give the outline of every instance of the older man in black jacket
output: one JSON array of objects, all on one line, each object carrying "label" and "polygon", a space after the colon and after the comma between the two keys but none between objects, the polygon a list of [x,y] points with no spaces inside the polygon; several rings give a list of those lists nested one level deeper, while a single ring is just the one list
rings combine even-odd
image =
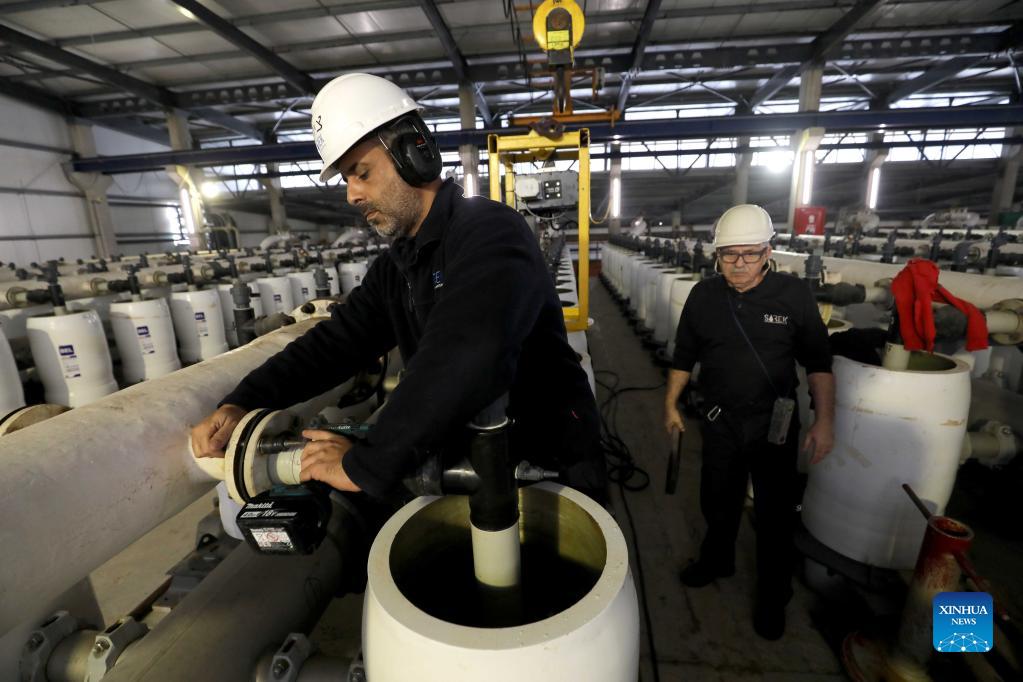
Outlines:
[{"label": "older man in black jacket", "polygon": [[396,85],[368,74],[347,74],[327,84],[313,105],[313,129],[324,164],[321,180],[340,173],[347,182],[348,201],[361,210],[379,235],[394,239],[391,249],[376,259],[361,284],[333,314],[247,376],[192,433],[194,451],[201,456],[220,456],[235,426],[246,411],[259,407],[286,408],[338,385],[397,345],[407,371],[385,406],[368,441],[355,444],[341,436],[309,430],[302,462],[302,480],[317,479],[338,489],[384,496],[417,465],[422,448],[444,444],[481,409],[508,392],[513,455],[562,472],[565,482],[603,500],[607,477],[599,451],[599,423],[594,399],[576,355],[568,344],[561,308],[537,242],[522,217],[510,207],[482,198],[465,199],[457,185],[440,179],[440,155],[413,102]]}]

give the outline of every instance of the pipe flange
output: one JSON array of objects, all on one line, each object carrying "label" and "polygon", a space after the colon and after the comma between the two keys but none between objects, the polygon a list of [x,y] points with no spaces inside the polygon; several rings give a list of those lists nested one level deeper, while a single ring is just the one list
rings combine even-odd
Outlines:
[{"label": "pipe flange", "polygon": [[225,480],[229,494],[238,504],[243,504],[249,501],[250,497],[244,487],[243,467],[245,446],[251,426],[272,411],[264,409],[249,412],[241,419],[233,431],[225,450],[225,460],[224,464]]},{"label": "pipe flange", "polygon": [[89,289],[94,295],[99,296],[103,295],[107,292],[108,286],[108,280],[104,277],[93,277],[88,282]]},{"label": "pipe flange", "polygon": [[239,422],[225,451],[225,478],[230,496],[238,503],[244,504],[257,495],[273,487],[267,467],[267,456],[259,454],[259,443],[261,439],[278,435],[293,426],[294,417],[286,411],[264,409],[250,412]]},{"label": "pipe flange", "polygon": [[[1015,332],[991,334],[991,339],[996,343],[1000,345],[1018,345],[1023,343],[1023,323],[1021,323]],[[996,303],[990,308],[994,310],[1014,313],[1023,318],[1023,299],[1007,299]]]},{"label": "pipe flange", "polygon": [[294,424],[294,417],[287,411],[273,411],[255,423],[245,445],[243,460],[243,481],[246,489],[252,497],[272,488],[274,484],[270,477],[268,468],[269,458],[259,452],[259,443],[264,438],[276,436],[290,429]]},{"label": "pipe flange", "polygon": [[21,302],[27,294],[29,290],[21,286],[13,285],[6,288],[6,301],[8,305],[13,308],[22,306]]},{"label": "pipe flange", "polygon": [[320,319],[331,317],[333,307],[339,302],[332,298],[318,298],[306,302],[292,311],[289,315],[297,322],[301,322],[306,320],[315,318]]},{"label": "pipe flange", "polygon": [[1009,425],[998,421],[991,420],[982,425],[979,431],[993,436],[998,445],[998,452],[996,457],[990,459],[985,463],[991,468],[999,469],[1009,462],[1016,456],[1019,446],[1015,433]]},{"label": "pipe flange", "polygon": [[98,682],[103,679],[126,649],[149,631],[148,627],[130,616],[121,619],[96,636],[95,642],[87,660],[85,682]]},{"label": "pipe flange", "polygon": [[67,611],[58,611],[49,618],[31,633],[22,650],[19,662],[19,670],[21,682],[47,682],[46,668],[48,661],[54,650],[61,641],[79,629],[79,624],[76,618]]},{"label": "pipe flange", "polygon": [[53,404],[39,404],[16,409],[0,419],[0,437],[4,436],[37,423],[41,422],[70,410],[71,408],[65,406]]}]

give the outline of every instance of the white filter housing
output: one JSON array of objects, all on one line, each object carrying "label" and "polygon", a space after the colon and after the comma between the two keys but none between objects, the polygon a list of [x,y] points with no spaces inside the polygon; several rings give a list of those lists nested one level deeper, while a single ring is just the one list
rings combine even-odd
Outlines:
[{"label": "white filter housing", "polygon": [[[233,346],[238,346],[238,332],[234,324],[234,298],[231,294],[231,284],[217,284],[217,292],[220,296],[220,311],[224,317],[224,332],[227,337],[227,341]],[[248,304],[252,306],[252,313],[257,317],[263,314],[263,303],[260,299],[259,290],[250,283],[248,292],[252,294]]]},{"label": "white filter housing", "polygon": [[697,283],[694,279],[681,279],[673,282],[670,298],[670,310],[669,315],[670,329],[667,341],[667,352],[670,357],[674,354],[676,334],[678,325],[682,311],[690,293]]},{"label": "white filter housing", "polygon": [[171,295],[171,307],[174,326],[180,349],[180,356],[183,362],[192,363],[208,359],[228,351],[228,346],[220,303],[220,294],[214,289],[177,292]]},{"label": "white filter housing", "polygon": [[664,344],[668,342],[672,329],[677,328],[678,318],[672,319],[671,294],[677,281],[692,281],[692,275],[679,273],[675,271],[669,271],[661,274],[657,281],[657,292],[654,310],[653,338],[656,343]]},{"label": "white filter housing", "polygon": [[837,388],[834,449],[822,462],[810,466],[808,484],[803,499],[802,520],[812,536],[827,546],[857,562],[892,569],[913,569],[925,530],[926,522],[900,486],[908,483],[933,513],[942,514],[951,494],[958,469],[971,398],[970,369],[966,363],[946,356],[913,352],[909,371],[894,371],[835,356],[833,366]]},{"label": "white filter housing", "polygon": [[368,261],[357,261],[338,265],[338,269],[341,281],[341,290],[343,294],[347,295],[356,287],[360,285],[368,270]]},{"label": "white filter housing", "polygon": [[658,263],[645,269],[643,276],[643,286],[637,313],[646,328],[653,330],[655,326],[655,315],[659,280],[664,273],[673,273],[674,269],[662,263]]},{"label": "white filter housing", "polygon": [[80,407],[118,390],[112,371],[112,364],[100,316],[94,310],[82,310],[58,316],[48,315],[30,318],[27,322],[27,331],[34,362],[44,384],[46,402],[71,407]]},{"label": "white filter housing", "polygon": [[[639,626],[637,598],[629,568],[628,553],[622,532],[602,506],[575,490],[548,482],[520,489],[520,532],[524,547],[532,545],[534,558],[546,552],[584,571],[572,577],[558,569],[559,563],[530,565],[523,551],[521,610],[531,615],[531,598],[548,608],[538,621],[520,613],[522,625],[465,625],[455,621],[506,617],[509,611],[494,607],[500,602],[475,607],[474,602],[487,599],[485,593],[478,593],[475,583],[462,585],[460,575],[474,582],[471,555],[460,553],[469,536],[467,497],[421,497],[409,503],[389,519],[377,536],[370,551],[363,615],[363,644],[367,678],[373,682],[523,682],[631,682],[638,678]],[[432,614],[439,610],[451,609],[449,620]],[[442,568],[431,575],[430,562]],[[538,593],[528,591],[531,583]]]},{"label": "white filter housing", "polygon": [[176,342],[171,314],[166,299],[159,298],[149,300],[118,302],[111,305],[110,321],[121,360],[125,382],[132,384],[159,377],[181,368],[181,362],[177,353]]},{"label": "white filter housing", "polygon": [[265,315],[280,313],[290,314],[296,307],[290,282],[287,276],[274,277],[260,278],[255,281],[259,290],[263,313]]},{"label": "white filter housing", "polygon": [[293,300],[297,306],[301,305],[307,301],[316,298],[316,287],[314,273],[307,271],[288,274],[287,277],[291,286]]},{"label": "white filter housing", "polygon": [[10,346],[0,326],[0,417],[5,415],[25,405],[23,390],[16,364]]}]

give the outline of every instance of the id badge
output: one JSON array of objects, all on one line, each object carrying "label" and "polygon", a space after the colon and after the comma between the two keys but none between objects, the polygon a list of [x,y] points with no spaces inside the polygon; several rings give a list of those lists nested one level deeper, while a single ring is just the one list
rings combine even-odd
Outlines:
[{"label": "id badge", "polygon": [[788,398],[777,398],[774,403],[768,432],[767,441],[773,444],[780,445],[785,444],[794,411],[796,403],[794,399]]}]

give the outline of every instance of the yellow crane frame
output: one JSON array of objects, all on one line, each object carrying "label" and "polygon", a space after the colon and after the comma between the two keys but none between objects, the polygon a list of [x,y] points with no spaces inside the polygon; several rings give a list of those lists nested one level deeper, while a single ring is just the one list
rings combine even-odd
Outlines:
[{"label": "yellow crane frame", "polygon": [[[566,132],[556,139],[547,138],[532,131],[525,135],[502,135],[490,134],[488,138],[490,197],[496,201],[502,201],[515,209],[515,164],[551,160],[578,160],[578,269],[577,284],[578,306],[563,308],[566,327],[568,332],[585,331],[588,327],[589,294],[588,290],[589,276],[590,160],[590,135],[588,129],[583,128],[576,131]],[[502,166],[504,170],[502,193],[501,174]]]}]

